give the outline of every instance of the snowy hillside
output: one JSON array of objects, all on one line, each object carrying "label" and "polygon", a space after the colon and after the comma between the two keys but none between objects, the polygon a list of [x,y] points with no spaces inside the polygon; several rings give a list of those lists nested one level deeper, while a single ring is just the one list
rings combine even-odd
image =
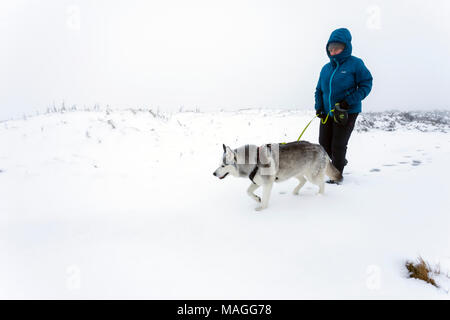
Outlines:
[{"label": "snowy hillside", "polygon": [[[255,212],[256,203],[245,194],[250,180],[230,177],[220,180],[212,175],[222,158],[222,142],[234,148],[247,143],[257,144],[294,141],[314,114],[310,112],[248,109],[234,112],[193,112],[159,113],[149,110],[106,110],[57,112],[20,119],[0,122],[0,298],[118,298],[183,299],[422,298],[449,299],[450,280],[443,274],[450,271],[450,169],[450,112],[409,113],[393,112],[361,114],[350,140],[343,185],[325,185],[325,195],[316,195],[318,188],[308,182],[297,196],[292,195],[296,180],[275,184],[268,210]],[[408,279],[404,263],[421,255],[431,263],[440,265],[439,289],[419,280]],[[319,122],[316,118],[302,138],[317,143]]]}]

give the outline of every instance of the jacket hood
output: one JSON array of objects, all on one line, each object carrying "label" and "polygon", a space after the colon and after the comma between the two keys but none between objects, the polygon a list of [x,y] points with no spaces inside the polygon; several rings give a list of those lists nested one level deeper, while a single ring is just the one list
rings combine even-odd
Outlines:
[{"label": "jacket hood", "polygon": [[[351,42],[352,38],[351,34],[349,30],[345,28],[340,28],[335,30],[331,33],[331,34],[329,39],[326,45],[326,52],[332,64],[336,64],[335,60],[336,61],[340,64],[346,60],[347,58],[351,56],[352,51],[352,47]],[[338,42],[346,44],[344,49],[341,53],[337,55],[331,56],[328,51],[328,44],[331,42]]]}]

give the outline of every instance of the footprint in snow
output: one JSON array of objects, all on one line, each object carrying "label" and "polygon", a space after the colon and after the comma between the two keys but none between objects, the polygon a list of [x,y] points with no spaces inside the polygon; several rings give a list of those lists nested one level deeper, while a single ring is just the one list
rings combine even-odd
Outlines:
[{"label": "footprint in snow", "polygon": [[401,161],[397,163],[401,164],[407,164],[410,162],[404,161]]},{"label": "footprint in snow", "polygon": [[397,166],[394,164],[383,164],[383,166],[388,167]]},{"label": "footprint in snow", "polygon": [[417,166],[421,164],[421,161],[417,160],[413,160],[411,165],[413,166]]},{"label": "footprint in snow", "polygon": [[380,172],[381,170],[377,168],[374,168],[369,171],[371,172]]}]

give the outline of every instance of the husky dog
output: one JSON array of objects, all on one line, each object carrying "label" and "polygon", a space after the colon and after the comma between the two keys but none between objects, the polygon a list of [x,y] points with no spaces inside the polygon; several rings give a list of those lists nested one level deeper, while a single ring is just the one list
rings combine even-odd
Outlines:
[{"label": "husky dog", "polygon": [[[259,147],[255,145],[245,145],[233,150],[230,147],[223,145],[223,153],[221,165],[214,171],[213,175],[221,179],[225,178],[229,174],[238,177],[250,178],[252,182],[247,191],[248,195],[261,204],[255,209],[258,211],[267,208],[272,187],[274,182],[281,182],[293,177],[298,179],[299,183],[292,192],[297,195],[307,180],[319,187],[319,194],[324,194],[324,186],[325,174],[333,180],[340,180],[342,177],[341,173],[334,167],[328,155],[321,145],[312,143],[305,141],[298,141],[284,144],[267,144]],[[253,192],[262,185],[263,189],[262,199]]]}]

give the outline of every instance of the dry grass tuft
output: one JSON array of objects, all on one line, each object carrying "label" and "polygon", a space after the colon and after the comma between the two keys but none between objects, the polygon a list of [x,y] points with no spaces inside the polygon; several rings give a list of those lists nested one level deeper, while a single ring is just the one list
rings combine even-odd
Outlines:
[{"label": "dry grass tuft", "polygon": [[439,288],[435,281],[432,277],[432,275],[439,275],[441,271],[440,272],[440,267],[438,264],[436,267],[432,268],[429,263],[426,262],[420,255],[416,262],[407,261],[405,265],[409,273],[409,277],[422,280],[438,288]]}]

